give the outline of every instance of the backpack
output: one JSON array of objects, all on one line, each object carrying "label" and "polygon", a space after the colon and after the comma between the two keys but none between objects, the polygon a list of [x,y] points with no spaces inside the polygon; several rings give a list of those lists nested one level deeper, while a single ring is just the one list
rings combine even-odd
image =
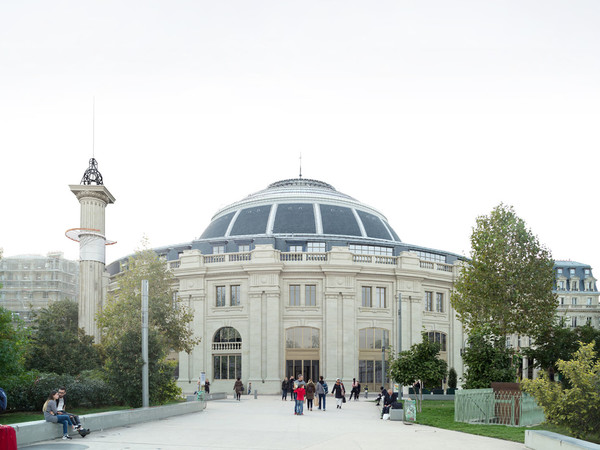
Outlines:
[{"label": "backpack", "polygon": [[324,390],[325,394],[328,394],[328,386],[326,382],[324,381],[322,385]]},{"label": "backpack", "polygon": [[5,411],[7,407],[7,396],[5,392],[1,387],[0,390],[0,411]]}]

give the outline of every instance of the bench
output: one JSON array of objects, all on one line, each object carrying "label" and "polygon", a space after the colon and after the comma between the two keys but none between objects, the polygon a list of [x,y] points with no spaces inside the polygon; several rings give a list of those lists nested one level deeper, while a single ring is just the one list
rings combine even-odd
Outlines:
[{"label": "bench", "polygon": [[[201,411],[206,408],[206,402],[195,401],[155,407],[116,411],[84,415],[79,417],[84,429],[89,429],[93,432],[106,429],[113,428],[162,419],[169,417]],[[62,424],[57,424],[40,420],[38,421],[24,422],[11,425],[15,430],[18,446],[22,446],[62,437]]]}]

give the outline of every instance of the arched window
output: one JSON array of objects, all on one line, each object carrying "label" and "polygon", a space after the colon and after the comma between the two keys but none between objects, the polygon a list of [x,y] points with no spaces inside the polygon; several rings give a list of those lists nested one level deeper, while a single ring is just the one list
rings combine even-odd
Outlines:
[{"label": "arched window", "polygon": [[223,327],[218,329],[215,334],[213,339],[213,343],[232,343],[237,342],[241,343],[242,341],[241,337],[239,333],[235,328],[231,327]]},{"label": "arched window", "polygon": [[308,327],[294,327],[286,330],[286,348],[291,349],[319,349],[320,345],[319,344],[320,339],[319,336],[319,329]]},{"label": "arched window", "polygon": [[242,340],[238,331],[232,327],[222,327],[215,332],[212,345],[213,355],[213,380],[232,380],[241,377],[241,356]]},{"label": "arched window", "polygon": [[389,331],[385,329],[379,328],[365,328],[359,330],[359,350],[381,350],[384,345],[387,349],[389,346]]},{"label": "arched window", "polygon": [[320,358],[320,336],[319,329],[310,327],[293,327],[286,330],[285,352],[286,364],[285,372],[286,376],[297,376],[301,374],[307,379],[317,380],[320,374],[319,370]]}]

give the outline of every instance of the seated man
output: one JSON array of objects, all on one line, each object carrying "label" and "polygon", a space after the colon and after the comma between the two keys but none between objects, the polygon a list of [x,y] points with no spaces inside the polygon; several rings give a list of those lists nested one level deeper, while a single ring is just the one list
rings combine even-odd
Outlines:
[{"label": "seated man", "polygon": [[398,409],[398,408],[393,406],[398,405],[397,398],[398,400],[398,393],[393,392],[391,388],[387,391],[387,395],[384,400],[384,406],[382,410],[382,414],[389,414],[390,407],[391,408]]},{"label": "seated man", "polygon": [[84,437],[91,432],[89,429],[83,429],[80,421],[79,416],[66,412],[65,403],[66,387],[60,387],[58,391],[57,410],[57,415],[68,415],[71,419],[74,425],[74,430],[78,431],[79,434]]}]

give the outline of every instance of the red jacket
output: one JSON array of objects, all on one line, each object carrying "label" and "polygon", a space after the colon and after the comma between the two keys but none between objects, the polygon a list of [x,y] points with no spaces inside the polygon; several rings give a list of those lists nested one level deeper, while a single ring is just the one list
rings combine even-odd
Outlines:
[{"label": "red jacket", "polygon": [[297,400],[302,401],[304,401],[305,396],[305,392],[306,392],[302,384],[301,386],[294,390],[297,396]]}]

